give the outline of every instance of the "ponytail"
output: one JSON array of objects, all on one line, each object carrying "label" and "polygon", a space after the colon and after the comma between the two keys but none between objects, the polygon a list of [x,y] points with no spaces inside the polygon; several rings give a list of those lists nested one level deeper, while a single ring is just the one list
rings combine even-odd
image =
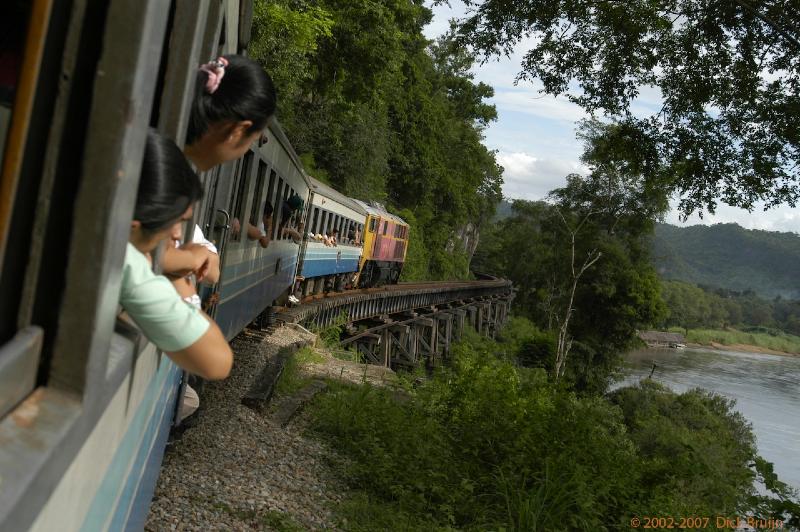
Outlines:
[{"label": "ponytail", "polygon": [[264,129],[270,117],[276,112],[276,93],[272,80],[260,65],[252,59],[238,55],[227,55],[200,67],[197,73],[194,98],[189,123],[186,142],[191,145],[204,135],[212,124],[220,122],[234,122],[250,120],[253,124],[248,133]]}]

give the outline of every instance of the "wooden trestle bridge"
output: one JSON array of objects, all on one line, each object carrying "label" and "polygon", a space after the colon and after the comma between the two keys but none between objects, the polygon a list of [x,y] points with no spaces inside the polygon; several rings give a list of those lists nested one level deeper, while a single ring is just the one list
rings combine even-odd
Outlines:
[{"label": "wooden trestle bridge", "polygon": [[346,320],[342,346],[355,348],[367,362],[390,367],[414,366],[422,362],[431,367],[449,356],[451,343],[461,338],[465,327],[470,326],[481,335],[493,338],[507,320],[514,291],[510,281],[487,276],[483,280],[450,282],[405,283],[372,289],[354,290],[318,298],[306,298],[300,306],[278,310],[274,318],[280,323],[293,323],[323,327],[339,324]]}]

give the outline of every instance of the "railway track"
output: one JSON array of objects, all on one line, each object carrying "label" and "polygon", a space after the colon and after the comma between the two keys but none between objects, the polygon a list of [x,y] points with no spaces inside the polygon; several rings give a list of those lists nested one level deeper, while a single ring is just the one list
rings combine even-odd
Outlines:
[{"label": "railway track", "polygon": [[340,343],[358,350],[366,361],[387,366],[415,365],[424,357],[431,363],[437,359],[448,355],[451,341],[459,339],[467,325],[481,334],[493,337],[507,318],[514,292],[510,281],[485,275],[483,279],[471,281],[415,282],[305,297],[298,306],[274,308],[270,328],[292,323],[321,328],[342,323],[342,316],[346,316],[346,332]]}]

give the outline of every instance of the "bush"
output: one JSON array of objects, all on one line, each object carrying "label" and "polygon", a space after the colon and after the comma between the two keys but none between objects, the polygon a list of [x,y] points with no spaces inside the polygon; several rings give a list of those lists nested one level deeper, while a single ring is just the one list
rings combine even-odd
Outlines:
[{"label": "bush", "polygon": [[332,384],[332,391],[319,397],[313,408],[313,428],[349,458],[342,466],[344,477],[355,492],[341,510],[350,530],[431,530],[456,528],[470,530],[626,530],[633,515],[736,515],[790,512],[797,507],[784,485],[781,500],[756,496],[752,484],[757,475],[780,487],[769,466],[756,455],[752,431],[741,415],[733,411],[730,400],[698,390],[679,395],[651,382],[618,390],[609,396],[578,396],[561,385],[553,386],[541,368],[522,368],[494,354],[507,348],[470,333],[452,349],[452,366],[438,369],[431,379],[406,391],[408,400],[398,401],[395,392],[367,386],[356,387]]}]

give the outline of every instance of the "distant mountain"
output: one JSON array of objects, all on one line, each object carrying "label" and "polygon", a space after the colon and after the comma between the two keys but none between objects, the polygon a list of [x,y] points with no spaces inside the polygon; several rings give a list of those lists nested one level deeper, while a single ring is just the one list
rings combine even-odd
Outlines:
[{"label": "distant mountain", "polygon": [[772,298],[779,295],[791,299],[800,299],[800,235],[793,233],[770,232],[759,230],[747,230],[736,224],[718,224],[711,226],[700,225],[681,227],[660,223],[656,228],[652,246],[653,261],[658,272],[665,278],[739,291],[752,290],[763,297]]}]

